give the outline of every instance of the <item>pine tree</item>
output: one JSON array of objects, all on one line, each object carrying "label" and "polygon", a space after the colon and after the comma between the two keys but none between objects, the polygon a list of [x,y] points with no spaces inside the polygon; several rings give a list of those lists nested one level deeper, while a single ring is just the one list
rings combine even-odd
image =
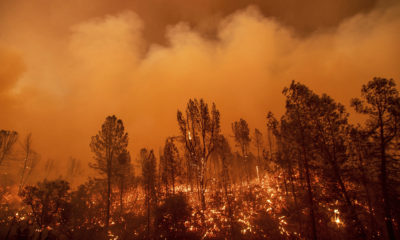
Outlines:
[{"label": "pine tree", "polygon": [[203,99],[198,100],[196,99],[189,99],[185,113],[185,117],[182,112],[178,110],[177,115],[178,124],[187,153],[189,164],[195,166],[196,170],[195,174],[199,188],[199,193],[202,209],[205,210],[206,204],[205,200],[206,182],[206,166],[209,158],[215,147],[217,138],[220,131],[220,115],[214,103],[212,105],[211,114],[207,103],[205,103]]},{"label": "pine tree", "polygon": [[147,149],[143,148],[140,152],[140,158],[142,169],[142,182],[145,194],[145,202],[147,210],[147,239],[151,239],[151,216],[152,210],[156,204],[156,166],[156,161],[153,150],[148,151]]},{"label": "pine tree", "polygon": [[108,116],[106,119],[97,135],[93,136],[91,139],[90,147],[95,156],[95,163],[89,165],[93,168],[97,170],[100,174],[105,175],[107,182],[107,204],[105,224],[106,224],[106,229],[108,229],[110,217],[111,205],[112,182],[118,162],[118,157],[121,153],[125,152],[128,145],[128,135],[125,130],[122,120],[118,119],[114,116]]},{"label": "pine tree", "polygon": [[379,78],[375,78],[362,86],[361,93],[361,99],[356,98],[352,100],[352,105],[358,113],[368,115],[367,126],[375,145],[376,153],[380,161],[379,168],[380,173],[379,177],[384,216],[384,221],[386,225],[387,232],[389,239],[396,239],[394,225],[392,221],[393,217],[393,199],[397,199],[397,192],[389,193],[395,189],[390,190],[390,185],[396,171],[394,166],[396,159],[390,150],[394,143],[395,138],[398,137],[399,131],[400,107],[400,97],[394,81],[391,79]]},{"label": "pine tree", "polygon": [[167,138],[164,147],[163,151],[162,160],[160,159],[162,170],[162,178],[165,184],[166,188],[166,194],[169,194],[170,190],[171,186],[172,188],[172,194],[175,194],[175,190],[176,180],[177,178],[181,173],[180,157],[178,149],[174,143],[172,138]]},{"label": "pine tree", "polygon": [[249,147],[251,140],[249,135],[250,131],[248,125],[248,124],[245,120],[241,119],[238,121],[236,121],[232,123],[232,129],[234,136],[235,141],[240,149],[241,151],[241,156],[245,166],[245,170],[247,182],[248,185],[250,180],[249,157]]}]

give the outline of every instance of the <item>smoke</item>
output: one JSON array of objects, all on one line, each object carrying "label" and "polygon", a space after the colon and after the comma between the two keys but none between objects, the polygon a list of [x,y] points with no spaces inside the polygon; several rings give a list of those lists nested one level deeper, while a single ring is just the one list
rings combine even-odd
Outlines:
[{"label": "smoke", "polygon": [[[252,6],[237,10],[210,23],[215,29],[215,35],[211,38],[205,36],[203,31],[189,22],[180,21],[161,28],[164,41],[157,43],[149,41],[146,35],[146,21],[134,11],[117,8],[100,16],[89,14],[88,6],[80,6],[88,11],[54,16],[52,24],[44,24],[41,12],[27,10],[26,22],[21,14],[9,14],[1,18],[0,26],[8,26],[0,37],[0,126],[4,129],[12,129],[24,134],[32,132],[35,149],[45,158],[55,158],[62,166],[70,156],[78,158],[86,165],[92,158],[89,148],[90,137],[96,134],[107,115],[115,114],[123,120],[130,137],[130,149],[134,156],[142,146],[158,149],[164,141],[165,137],[177,134],[176,111],[184,108],[188,98],[204,98],[208,103],[215,102],[221,113],[223,133],[231,136],[230,123],[241,118],[247,119],[251,128],[265,129],[265,114],[270,110],[279,114],[283,113],[284,99],[280,91],[293,80],[303,82],[318,93],[325,92],[346,105],[351,98],[358,95],[361,85],[375,76],[399,79],[400,73],[400,4],[381,7],[343,19],[336,27],[321,28],[305,36],[299,35],[296,30],[276,18],[267,17],[258,7]],[[63,6],[51,6],[58,9]]]}]

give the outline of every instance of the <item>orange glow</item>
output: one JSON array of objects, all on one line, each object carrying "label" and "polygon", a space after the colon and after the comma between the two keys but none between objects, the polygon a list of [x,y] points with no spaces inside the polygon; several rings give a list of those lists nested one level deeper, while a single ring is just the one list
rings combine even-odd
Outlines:
[{"label": "orange glow", "polygon": [[[400,80],[400,2],[389,0],[328,0],[324,1],[262,0],[150,0],[86,0],[0,0],[0,130],[16,131],[2,136],[18,136],[4,165],[0,161],[0,214],[5,216],[0,222],[0,233],[23,235],[24,226],[37,238],[51,237],[40,234],[54,232],[67,225],[68,233],[90,230],[112,240],[129,239],[122,232],[141,239],[155,239],[155,234],[184,231],[199,239],[229,239],[228,234],[235,234],[246,239],[316,239],[333,236],[340,238],[347,234],[374,239],[398,232],[400,219],[396,211],[397,191],[390,191],[398,171],[398,103],[397,92],[382,104],[389,107],[376,115],[360,100],[350,105],[351,99],[360,95],[360,87],[372,78],[378,84],[392,84],[388,79]],[[209,108],[197,108],[197,101],[186,105],[193,98],[205,100]],[[249,128],[236,131],[233,123],[239,119]],[[108,125],[101,125],[106,117],[114,114]],[[123,141],[110,143],[123,132]],[[372,118],[359,126],[366,114]],[[112,133],[115,120],[120,128]],[[325,93],[346,107],[333,102]],[[83,210],[91,217],[81,217]]]},{"label": "orange glow", "polygon": [[[400,77],[400,71],[397,64],[400,60],[398,39],[400,26],[400,6],[379,6],[364,13],[352,16],[357,6],[339,11],[330,10],[323,15],[331,20],[324,22],[300,18],[294,21],[285,18],[290,11],[298,10],[298,6],[287,7],[284,13],[279,6],[266,6],[260,1],[260,7],[235,6],[230,6],[226,3],[219,5],[213,1],[201,5],[204,9],[190,9],[185,1],[174,1],[173,6],[191,14],[176,14],[184,18],[165,21],[153,17],[159,16],[144,4],[107,3],[103,1],[90,1],[84,4],[73,1],[66,3],[42,0],[42,4],[32,4],[28,1],[2,1],[0,23],[2,34],[0,38],[0,64],[7,67],[0,70],[0,99],[2,128],[16,130],[22,134],[32,132],[37,150],[44,158],[66,159],[72,156],[82,161],[85,167],[91,157],[87,144],[104,117],[114,113],[123,119],[132,140],[131,149],[135,153],[143,146],[158,148],[165,137],[177,134],[176,109],[183,107],[189,97],[202,97],[217,104],[222,116],[222,128],[225,133],[230,131],[230,122],[245,115],[251,126],[264,130],[264,117],[268,109],[281,114],[284,99],[280,92],[292,79],[303,82],[319,92],[325,92],[345,104],[357,93],[361,84],[377,75]],[[302,27],[287,27],[286,22],[293,24],[336,24],[334,28],[301,36]],[[219,9],[227,15],[211,20],[213,9]],[[215,29],[215,37],[208,38],[203,34],[206,29]],[[358,1],[358,9],[370,9],[366,1]],[[285,24],[271,19],[268,14],[276,15],[278,19],[284,19]],[[149,19],[159,23],[157,28],[150,23]],[[201,14],[210,17],[202,22]],[[266,9],[275,9],[275,12],[266,13]],[[53,14],[42,14],[47,10]]]}]

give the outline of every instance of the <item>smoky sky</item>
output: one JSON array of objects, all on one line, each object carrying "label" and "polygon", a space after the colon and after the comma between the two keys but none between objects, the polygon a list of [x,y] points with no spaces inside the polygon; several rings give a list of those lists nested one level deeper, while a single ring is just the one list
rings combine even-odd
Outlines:
[{"label": "smoky sky", "polygon": [[130,149],[133,155],[142,147],[159,148],[167,136],[177,135],[176,110],[184,108],[188,98],[204,98],[208,103],[215,102],[220,111],[223,133],[230,136],[230,123],[241,118],[247,120],[252,130],[256,127],[265,131],[265,115],[270,110],[282,115],[284,108],[284,99],[280,91],[293,80],[303,82],[318,93],[327,93],[347,106],[351,98],[359,95],[361,85],[376,76],[400,79],[400,5],[395,1],[358,0],[252,1],[205,0],[185,1],[181,0],[117,1],[94,0],[86,1],[35,0],[0,1],[0,129],[14,129],[23,135],[32,131],[34,146],[44,159],[53,158],[64,165],[71,155],[86,163],[92,160],[89,148],[90,137],[96,134],[107,115],[115,114],[123,120],[130,137]]},{"label": "smoky sky", "polygon": [[0,6],[0,13],[1,25],[6,28],[17,22],[30,28],[41,29],[45,28],[55,33],[65,32],[71,25],[76,24],[91,18],[100,17],[109,14],[117,14],[122,11],[130,10],[136,12],[146,26],[142,33],[144,38],[149,42],[165,43],[165,28],[170,25],[174,25],[180,22],[187,22],[193,29],[207,37],[215,37],[220,20],[227,16],[250,5],[256,6],[263,16],[277,20],[281,24],[291,29],[300,35],[306,35],[319,30],[336,26],[345,19],[360,13],[364,13],[382,5],[389,3],[391,1],[365,0],[355,0],[351,1],[343,0],[284,0],[280,1],[264,0],[234,0],[195,0],[191,1],[179,0],[150,0],[146,1],[134,0],[120,0],[112,1],[108,0],[88,1],[73,0],[69,1],[55,0],[51,1],[47,0],[30,1],[26,0],[15,0],[11,1],[1,1]]}]

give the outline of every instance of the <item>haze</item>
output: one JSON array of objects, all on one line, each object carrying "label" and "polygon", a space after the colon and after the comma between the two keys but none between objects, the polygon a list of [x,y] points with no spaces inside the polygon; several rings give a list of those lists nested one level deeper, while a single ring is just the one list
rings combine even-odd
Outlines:
[{"label": "haze", "polygon": [[343,0],[307,1],[237,1],[233,4],[229,0],[187,1],[180,0],[168,1],[155,0],[147,1],[79,1],[43,0],[37,1],[0,1],[0,128],[18,131],[22,135],[32,131],[35,150],[42,155],[42,159],[53,158],[65,163],[71,155],[86,163],[93,160],[89,147],[90,137],[97,133],[106,116],[114,114],[123,120],[130,137],[130,149],[134,156],[141,147],[160,148],[166,137],[177,134],[176,110],[184,108],[188,98],[203,98],[208,102],[215,102],[220,111],[223,132],[230,136],[230,123],[245,116],[251,128],[265,129],[265,116],[269,110],[282,114],[284,101],[281,90],[294,79],[305,84],[318,93],[326,93],[348,106],[351,97],[359,96],[361,85],[377,76],[400,80],[400,3],[387,1],[347,1]]}]

